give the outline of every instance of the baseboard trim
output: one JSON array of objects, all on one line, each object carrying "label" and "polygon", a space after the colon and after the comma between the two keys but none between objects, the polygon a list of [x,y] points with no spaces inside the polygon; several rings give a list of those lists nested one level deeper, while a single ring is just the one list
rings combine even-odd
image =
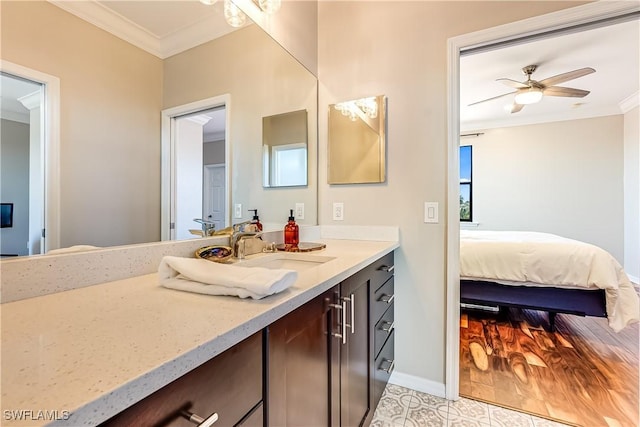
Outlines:
[{"label": "baseboard trim", "polygon": [[390,383],[436,396],[445,398],[445,384],[443,383],[436,382],[412,375],[394,371],[389,380]]}]

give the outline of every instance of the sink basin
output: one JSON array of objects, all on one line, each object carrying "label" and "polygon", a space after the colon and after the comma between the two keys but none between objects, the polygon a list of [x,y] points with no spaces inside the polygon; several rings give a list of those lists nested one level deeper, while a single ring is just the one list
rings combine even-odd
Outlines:
[{"label": "sink basin", "polygon": [[235,265],[246,267],[260,267],[272,269],[287,269],[301,271],[316,267],[334,259],[334,257],[283,252],[279,253],[260,255],[256,258],[240,261]]}]

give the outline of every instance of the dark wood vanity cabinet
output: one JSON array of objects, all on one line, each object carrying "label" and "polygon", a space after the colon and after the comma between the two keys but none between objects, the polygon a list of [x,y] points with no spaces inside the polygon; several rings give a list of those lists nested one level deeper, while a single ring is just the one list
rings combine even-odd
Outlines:
[{"label": "dark wood vanity cabinet", "polygon": [[392,251],[332,288],[268,326],[262,331],[236,345],[105,422],[103,426],[192,426],[196,424],[185,419],[185,413],[194,413],[205,419],[215,412],[219,417],[214,426],[273,427],[357,427],[370,425],[374,411],[394,366],[394,292],[393,271],[394,255]]},{"label": "dark wood vanity cabinet", "polygon": [[326,426],[358,427],[368,425],[393,367],[393,252],[348,278],[338,285],[267,327],[267,403],[268,425],[273,427]]},{"label": "dark wood vanity cabinet", "polygon": [[192,427],[197,424],[187,419],[187,413],[195,414],[205,420],[215,413],[219,416],[214,426],[235,426],[252,427],[263,426],[262,383],[262,331],[248,338],[176,380],[102,424],[102,426],[122,427],[127,426],[159,426]]}]

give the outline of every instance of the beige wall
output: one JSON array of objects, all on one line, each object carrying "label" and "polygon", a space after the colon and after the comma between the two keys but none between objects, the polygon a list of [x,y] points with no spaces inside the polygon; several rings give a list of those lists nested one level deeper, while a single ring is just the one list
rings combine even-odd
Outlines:
[{"label": "beige wall", "polygon": [[624,269],[638,283],[640,276],[640,107],[637,106],[624,115],[624,235]]},{"label": "beige wall", "polygon": [[547,232],[597,245],[608,251],[622,264],[624,260],[623,127],[623,115],[483,130],[483,134],[475,138],[465,138],[464,142],[473,146],[473,221],[479,223],[478,229],[495,230],[514,230]]},{"label": "beige wall", "polygon": [[2,59],[60,78],[60,227],[61,245],[90,244],[105,246],[157,241],[160,237],[160,116],[162,93],[162,64],[161,60],[44,1],[23,2],[1,1],[1,48]]},{"label": "beige wall", "polygon": [[[262,189],[262,117],[306,109],[310,122],[309,129],[316,129],[317,87],[316,78],[303,67],[259,28],[253,25],[166,59],[164,71],[164,109],[228,93],[232,98],[227,110],[230,121],[232,199],[230,204],[242,203],[244,221],[251,218],[248,209],[258,208],[262,223],[276,223],[284,225],[288,217],[289,209],[294,209],[297,202],[305,203],[305,219],[297,222],[301,224],[316,224],[316,173],[316,135],[314,131],[309,132],[309,183],[307,187],[279,189]],[[234,218],[233,222],[241,221]]]},{"label": "beige wall", "polygon": [[[327,123],[326,114],[319,114],[319,218],[321,224],[400,225],[401,243],[396,260],[397,342],[396,346],[397,370],[436,384],[444,383],[445,309],[446,200],[447,176],[447,38],[576,5],[576,2],[452,2],[438,1],[416,2],[345,2],[319,2],[319,49],[320,111],[326,111],[326,106],[343,100],[383,94],[388,96],[388,179],[384,185],[327,186],[326,159]],[[425,201],[439,201],[441,223],[423,224],[423,205]],[[332,222],[331,205],[335,200],[344,202],[344,222]]]}]

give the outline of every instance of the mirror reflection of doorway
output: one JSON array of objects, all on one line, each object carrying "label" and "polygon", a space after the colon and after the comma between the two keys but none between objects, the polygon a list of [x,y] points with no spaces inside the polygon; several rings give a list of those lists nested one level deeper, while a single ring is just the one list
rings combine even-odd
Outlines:
[{"label": "mirror reflection of doorway", "polygon": [[1,132],[1,180],[0,196],[2,203],[12,207],[10,220],[3,225],[0,238],[2,256],[20,256],[44,253],[45,248],[43,236],[44,222],[44,149],[43,145],[44,89],[41,83],[3,72],[0,76],[0,95],[3,100],[0,104]]},{"label": "mirror reflection of doorway", "polygon": [[175,176],[173,196],[174,214],[172,218],[173,227],[172,239],[179,240],[193,238],[203,229],[193,219],[201,219],[215,223],[215,229],[223,229],[226,225],[227,172],[226,163],[226,106],[223,105],[175,117],[173,121],[174,153],[174,166]]}]

